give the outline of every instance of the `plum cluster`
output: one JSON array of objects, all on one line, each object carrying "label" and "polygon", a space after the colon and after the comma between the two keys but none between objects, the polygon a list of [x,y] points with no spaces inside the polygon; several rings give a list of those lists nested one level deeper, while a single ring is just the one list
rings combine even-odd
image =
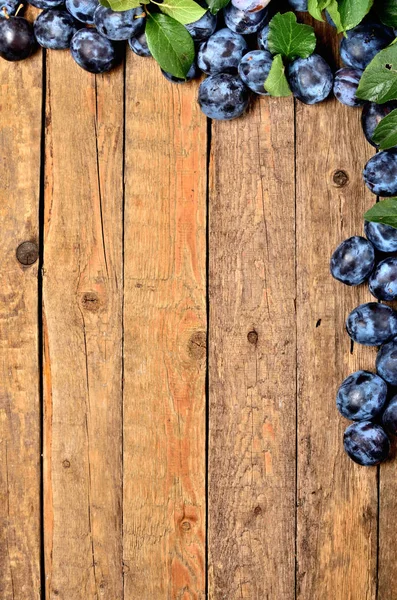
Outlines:
[{"label": "plum cluster", "polygon": [[366,237],[360,236],[351,237],[340,244],[331,257],[330,270],[334,278],[349,286],[357,286],[367,281],[370,292],[377,301],[369,302],[356,307],[348,316],[346,322],[346,330],[351,339],[356,343],[379,348],[376,360],[376,373],[360,370],[347,377],[339,388],[337,395],[337,408],[344,417],[355,422],[345,430],[344,446],[347,453],[358,464],[368,466],[375,465],[387,459],[390,451],[390,442],[387,434],[397,435],[397,313],[393,308],[381,302],[397,300],[397,229],[384,224],[366,221],[364,227]]},{"label": "plum cluster", "polygon": [[[199,86],[198,102],[205,115],[212,119],[229,120],[240,116],[246,110],[251,95],[267,96],[264,86],[274,60],[268,43],[270,14],[269,0],[232,0],[217,16],[208,11],[198,21],[185,25],[196,45],[196,57],[185,79],[181,79],[163,71],[163,75],[172,83],[184,83],[205,74],[207,78]],[[19,0],[0,0],[0,56],[9,61],[22,60],[31,55],[39,45],[47,49],[69,49],[73,58],[81,68],[93,73],[102,73],[111,69],[117,64],[122,54],[122,42],[127,41],[132,51],[142,57],[151,57],[145,33],[146,15],[144,8],[140,7],[118,12],[101,5],[98,0],[30,0],[30,4],[42,10],[33,25],[18,12]],[[290,87],[295,97],[307,104],[314,104],[327,98],[333,90],[338,100],[350,106],[361,105],[355,94],[363,69],[377,53],[394,39],[394,31],[375,23],[365,23],[350,31],[341,43],[341,56],[346,66],[334,75],[325,60],[318,53],[305,58],[298,58],[287,65],[286,73]],[[397,154],[390,152],[374,159],[367,166],[365,176],[367,183],[375,193],[397,186]],[[307,11],[307,0],[289,0],[290,7],[297,11]],[[394,174],[393,187],[378,174],[391,167]],[[372,115],[374,121],[379,115]]]}]

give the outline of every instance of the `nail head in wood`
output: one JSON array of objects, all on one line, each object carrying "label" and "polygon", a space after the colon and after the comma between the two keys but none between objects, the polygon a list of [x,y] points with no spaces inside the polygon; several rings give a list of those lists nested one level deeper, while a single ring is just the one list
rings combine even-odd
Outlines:
[{"label": "nail head in wood", "polygon": [[24,266],[31,266],[37,261],[39,253],[38,247],[36,243],[29,241],[21,243],[18,247],[16,251],[16,257],[20,264]]},{"label": "nail head in wood", "polygon": [[341,188],[347,185],[349,181],[349,177],[347,173],[343,170],[339,169],[334,172],[333,177],[333,182],[336,187]]}]

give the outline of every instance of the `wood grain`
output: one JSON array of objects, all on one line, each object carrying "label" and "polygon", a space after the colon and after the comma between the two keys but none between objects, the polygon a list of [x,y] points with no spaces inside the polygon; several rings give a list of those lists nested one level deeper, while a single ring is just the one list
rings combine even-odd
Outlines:
[{"label": "wood grain", "polygon": [[44,453],[46,584],[47,600],[122,599],[122,354],[122,246],[123,88],[123,72],[121,67],[109,74],[95,77],[81,70],[66,52],[49,52],[47,60],[46,164],[43,310],[44,314],[44,368],[45,404]]},{"label": "wood grain", "polygon": [[39,391],[38,340],[38,261],[29,266],[20,265],[16,257],[17,246],[26,241],[33,242],[38,250],[38,224],[40,185],[40,159],[42,92],[42,56],[39,51],[29,62],[15,63],[0,60],[0,112],[1,116],[0,141],[1,172],[0,183],[0,208],[1,230],[0,258],[1,262],[0,307],[0,361],[1,365],[0,390],[0,596],[2,600],[38,600],[40,596],[40,460],[41,448],[40,433],[41,413]]},{"label": "wood grain", "polygon": [[[331,278],[329,271],[329,259],[336,246],[350,235],[363,235],[363,213],[374,203],[374,197],[366,190],[361,174],[364,165],[373,152],[363,136],[360,123],[361,111],[342,106],[333,99],[314,107],[296,103],[297,262],[298,383],[298,528],[297,551],[297,599],[304,600],[311,598],[333,598],[337,600],[374,600],[376,592],[377,528],[377,469],[366,469],[353,463],[343,451],[343,432],[349,423],[337,414],[335,402],[337,389],[344,378],[359,368],[374,370],[375,350],[356,345],[350,353],[350,342],[344,326],[345,318],[356,305],[372,299],[366,287],[348,288]],[[323,44],[334,39],[334,32],[320,27]],[[338,187],[338,171],[346,172],[348,179],[346,186]]]},{"label": "wood grain", "polygon": [[154,62],[128,54],[126,79],[125,263],[124,426],[124,538],[125,600],[148,598],[152,600],[204,600],[205,594],[205,376],[206,352],[205,254],[206,152],[206,120],[196,104],[197,84],[174,85],[167,82]]},{"label": "wood grain", "polygon": [[238,598],[290,600],[294,599],[295,477],[295,407],[296,403],[295,270],[294,114],[293,99],[258,99],[247,116],[232,122],[213,124],[211,159],[210,222],[210,337],[209,360],[210,399],[209,488],[209,599],[214,600],[234,600]]}]

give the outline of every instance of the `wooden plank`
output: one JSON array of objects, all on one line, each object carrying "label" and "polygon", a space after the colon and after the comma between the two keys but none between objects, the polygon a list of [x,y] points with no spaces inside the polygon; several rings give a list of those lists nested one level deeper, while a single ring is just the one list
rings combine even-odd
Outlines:
[{"label": "wooden plank", "polygon": [[[314,106],[296,105],[297,245],[297,298],[299,399],[298,406],[298,491],[297,599],[332,598],[343,600],[374,600],[376,591],[377,516],[377,471],[355,465],[345,454],[343,448],[343,431],[349,423],[338,415],[335,404],[337,388],[345,377],[359,368],[374,370],[375,350],[356,345],[350,353],[350,342],[344,326],[345,318],[356,305],[372,299],[366,287],[348,288],[332,279],[329,273],[329,262],[332,252],[341,241],[350,236],[363,234],[363,213],[375,201],[364,185],[361,174],[364,165],[373,152],[363,136],[360,123],[361,111],[342,106],[334,100]],[[335,40],[335,31],[319,26],[318,30],[328,53]],[[338,188],[338,181],[346,184]]]},{"label": "wooden plank", "polygon": [[397,567],[395,557],[393,550],[396,546],[397,540],[397,533],[395,523],[397,512],[396,483],[396,440],[393,440],[391,458],[393,459],[380,466],[379,489],[379,541],[378,586],[378,600],[395,600],[395,589],[393,583],[397,574]]},{"label": "wooden plank", "polygon": [[209,599],[214,600],[233,600],[238,598],[290,600],[294,599],[295,499],[295,414],[296,396],[295,278],[294,112],[293,99],[258,99],[248,115],[233,122],[213,124],[211,160],[210,225],[210,331],[209,366],[210,392],[209,495]]},{"label": "wooden plank", "polygon": [[[0,143],[1,168],[0,193],[1,242],[0,246],[1,274],[0,361],[2,365],[0,391],[0,596],[2,600],[37,600],[40,596],[40,462],[41,447],[40,434],[41,413],[39,391],[38,340],[38,261],[32,263],[37,256],[39,231],[40,159],[42,94],[42,56],[39,51],[30,60],[16,63],[0,60],[0,112],[1,116]],[[17,246],[26,242],[32,242],[32,247],[23,246],[20,255],[23,265],[16,259]]]},{"label": "wooden plank", "polygon": [[49,52],[47,60],[47,102],[44,270],[43,302],[44,306],[45,448],[45,554],[47,598],[73,599],[122,598],[122,425],[122,294],[123,286],[122,263],[123,67],[106,75],[96,77],[81,70],[66,52]]},{"label": "wooden plank", "polygon": [[167,82],[154,62],[128,54],[126,79],[125,258],[124,499],[124,536],[125,600],[150,599],[204,600],[205,592],[205,412],[206,317],[205,284],[206,120],[196,104],[197,84],[174,85]]}]

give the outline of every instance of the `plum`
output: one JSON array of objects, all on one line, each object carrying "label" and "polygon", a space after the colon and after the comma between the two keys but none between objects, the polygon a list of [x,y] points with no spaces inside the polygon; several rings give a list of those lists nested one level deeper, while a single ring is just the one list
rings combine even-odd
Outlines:
[{"label": "plum", "polygon": [[288,78],[293,94],[300,100],[306,104],[314,104],[325,100],[329,95],[332,89],[333,83],[333,77],[331,69],[325,60],[317,54],[313,54],[307,58],[298,58],[291,63],[288,68]]},{"label": "plum", "polygon": [[334,252],[331,258],[330,269],[332,276],[346,285],[353,286],[359,285],[368,279],[374,268],[375,264],[375,252],[371,243],[363,237],[359,236],[354,236],[342,242]]},{"label": "plum", "polygon": [[227,28],[223,28],[214,33],[209,39],[200,46],[197,57],[197,62],[199,67],[203,72],[208,74],[225,73],[236,73],[242,57],[247,51],[247,44],[243,36],[233,32]]},{"label": "plum", "polygon": [[116,65],[118,57],[114,44],[107,38],[93,29],[81,29],[72,38],[70,49],[73,58],[80,67],[92,73],[100,73],[108,71]]},{"label": "plum", "polygon": [[206,116],[212,119],[223,120],[229,120],[241,116],[248,106],[249,98],[249,92],[247,88],[238,76],[226,73],[220,73],[207,77],[201,84],[199,88],[198,102],[202,110]]},{"label": "plum", "polygon": [[382,345],[377,355],[376,363],[377,373],[388,383],[393,386],[397,386],[397,341],[395,339],[383,345]]},{"label": "plum", "polygon": [[378,300],[389,301],[395,300],[397,297],[397,258],[393,257],[388,257],[377,264],[369,279],[369,290]]},{"label": "plum", "polygon": [[390,451],[390,440],[382,427],[369,421],[362,421],[358,423],[354,423],[347,428],[344,434],[344,448],[349,457],[355,462],[363,466],[374,466],[388,459]]},{"label": "plum", "polygon": [[255,93],[261,95],[268,95],[264,87],[264,83],[267,78],[270,71],[273,59],[271,54],[267,51],[259,50],[254,50],[245,55],[240,62],[238,69],[239,74],[243,82]]},{"label": "plum", "polygon": [[367,371],[359,370],[346,378],[339,388],[336,401],[339,412],[346,418],[355,421],[370,420],[377,416],[382,410],[386,402],[388,389],[385,381],[375,374]]}]

